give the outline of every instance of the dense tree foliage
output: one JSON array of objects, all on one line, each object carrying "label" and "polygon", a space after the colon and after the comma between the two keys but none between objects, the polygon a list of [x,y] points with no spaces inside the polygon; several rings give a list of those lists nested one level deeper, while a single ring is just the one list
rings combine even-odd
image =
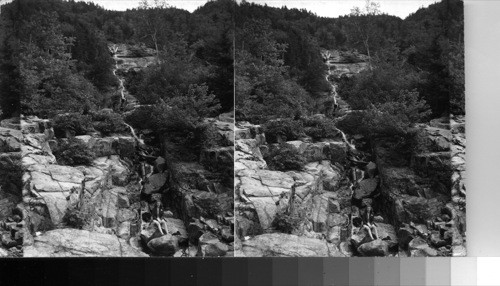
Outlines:
[{"label": "dense tree foliage", "polygon": [[127,74],[127,88],[144,103],[152,104],[166,102],[175,97],[187,95],[190,86],[207,86],[207,94],[213,94],[225,112],[233,108],[233,85],[236,77],[236,111],[239,119],[261,122],[277,117],[297,117],[317,111],[318,103],[323,101],[329,86],[325,79],[325,66],[321,57],[320,49],[356,50],[369,56],[374,69],[359,77],[343,83],[340,90],[356,108],[380,107],[384,102],[402,93],[406,99],[416,97],[418,106],[425,100],[435,118],[449,113],[464,113],[463,2],[458,0],[445,0],[417,11],[405,19],[383,14],[368,3],[367,9],[354,9],[352,14],[336,18],[322,18],[304,10],[268,7],[246,2],[238,4],[230,0],[210,1],[192,13],[174,8],[149,5],[123,12],[107,11],[92,3],[56,0],[17,0],[3,6],[0,18],[0,99],[4,117],[19,114],[22,102],[23,113],[50,116],[63,112],[85,113],[91,110],[110,106],[110,98],[117,86],[116,78],[111,73],[113,61],[107,48],[107,42],[141,44],[154,49],[158,62],[143,72]]},{"label": "dense tree foliage", "polygon": [[405,19],[380,13],[376,2],[367,1],[364,8],[354,8],[351,14],[337,18],[322,18],[304,10],[263,6],[243,1],[236,9],[235,17],[236,31],[236,107],[237,119],[261,123],[277,117],[298,118],[311,112],[321,111],[318,106],[327,104],[326,92],[329,86],[325,80],[325,66],[320,56],[322,49],[334,49],[342,51],[357,51],[367,55],[371,68],[357,76],[341,79],[338,91],[341,96],[346,99],[352,108],[367,110],[366,122],[372,124],[393,122],[391,130],[405,130],[414,123],[445,115],[464,113],[463,9],[463,2],[458,0],[444,0],[426,8],[422,8]]},{"label": "dense tree foliage", "polygon": [[108,50],[109,41],[143,45],[155,49],[158,64],[133,77],[136,81],[133,88],[145,102],[152,103],[188,93],[190,85],[206,85],[208,94],[214,94],[216,101],[220,102],[223,112],[233,109],[233,83],[232,20],[234,4],[231,0],[221,0],[209,3],[192,13],[172,7],[153,5],[146,5],[124,12],[108,11],[92,3],[56,0],[17,0],[3,6],[0,18],[0,99],[4,118],[22,113],[50,117],[62,112],[74,112],[85,113],[91,110],[112,106],[112,97],[118,85],[116,78],[112,73],[114,62]]}]

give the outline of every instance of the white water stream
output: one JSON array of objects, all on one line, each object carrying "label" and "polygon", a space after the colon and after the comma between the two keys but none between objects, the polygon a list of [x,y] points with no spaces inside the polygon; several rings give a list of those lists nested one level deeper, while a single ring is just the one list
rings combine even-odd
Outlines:
[{"label": "white water stream", "polygon": [[[109,48],[112,54],[115,61],[115,67],[112,72],[114,76],[118,79],[120,83],[119,87],[121,95],[121,105],[123,105],[126,101],[124,93],[125,88],[124,86],[123,79],[122,79],[115,73],[118,69],[118,58],[117,54],[118,48],[115,44],[113,46]],[[139,145],[139,146],[143,146],[145,145],[144,140],[138,137],[133,127],[130,125],[124,122],[124,123],[130,130],[130,132],[136,141]]]},{"label": "white water stream", "polygon": [[123,83],[123,79],[119,78],[116,73],[116,72],[118,69],[118,57],[117,55],[118,47],[115,45],[111,47],[110,50],[113,54],[113,58],[115,61],[115,67],[112,72],[113,72],[113,75],[118,79],[120,83],[119,87],[121,95],[121,100],[122,100],[121,104],[122,104],[126,101],[124,93],[125,88]]}]

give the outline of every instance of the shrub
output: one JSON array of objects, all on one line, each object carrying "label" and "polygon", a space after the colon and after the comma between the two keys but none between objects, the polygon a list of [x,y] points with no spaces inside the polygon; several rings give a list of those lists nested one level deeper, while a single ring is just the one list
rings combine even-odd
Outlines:
[{"label": "shrub", "polygon": [[93,160],[97,157],[95,154],[87,145],[80,141],[75,139],[71,139],[69,140],[61,140],[59,146],[53,150],[53,153],[56,158],[58,163],[62,165],[76,166],[77,165],[91,165]]},{"label": "shrub", "polygon": [[405,136],[410,129],[410,123],[402,121],[400,117],[389,113],[374,109],[361,112],[352,112],[347,115],[337,123],[338,127],[345,132],[351,134],[360,134],[368,138],[399,136]]},{"label": "shrub", "polygon": [[0,190],[4,192],[9,192],[18,195],[18,190],[22,189],[23,184],[22,179],[24,173],[23,168],[21,161],[21,154],[10,153],[9,157],[5,157],[5,162],[2,162],[0,166]]},{"label": "shrub", "polygon": [[352,134],[361,134],[361,128],[362,130],[361,125],[363,121],[363,116],[364,118],[363,112],[355,111],[357,112],[352,112],[348,114],[341,119],[337,123],[338,128],[345,132],[345,133]]},{"label": "shrub", "polygon": [[270,143],[280,143],[278,138],[280,138],[284,141],[289,141],[296,140],[302,136],[304,136],[304,131],[303,127],[302,122],[289,119],[279,120],[271,121],[263,125],[263,129],[266,135],[266,140]]},{"label": "shrub", "polygon": [[125,121],[129,124],[135,128],[142,129],[152,129],[153,127],[153,120],[152,116],[154,108],[155,107],[149,106],[138,106],[140,107],[136,108],[130,113],[125,117]]},{"label": "shrub", "polygon": [[128,130],[122,118],[119,114],[109,111],[99,111],[91,114],[94,129],[101,132],[104,135],[108,135],[112,133],[117,133],[124,132]]},{"label": "shrub", "polygon": [[73,207],[71,207],[67,209],[63,219],[64,224],[69,227],[78,229],[82,229],[85,224],[85,219],[83,214],[77,209]]},{"label": "shrub", "polygon": [[201,132],[201,142],[202,148],[207,149],[218,147],[233,146],[233,143],[229,141],[226,137],[222,135],[214,124],[210,123],[203,126]]},{"label": "shrub", "polygon": [[69,227],[79,229],[83,229],[86,225],[90,224],[90,223],[96,214],[95,207],[88,199],[81,202],[79,207],[72,205],[67,209],[64,215],[62,220],[65,225]]},{"label": "shrub", "polygon": [[90,116],[86,115],[83,115],[79,113],[68,113],[64,114],[58,115],[54,118],[54,122],[53,124],[54,130],[56,137],[61,138],[65,138],[68,132],[74,136],[83,135],[92,130],[91,121]]},{"label": "shrub", "polygon": [[285,144],[281,144],[278,148],[272,151],[264,158],[266,161],[270,169],[274,170],[283,171],[295,170],[299,171],[303,169],[306,163],[307,163],[303,155],[302,155],[293,147],[289,145]]},{"label": "shrub", "polygon": [[335,138],[340,135],[340,131],[335,127],[335,123],[332,119],[322,118],[316,117],[318,118],[309,118],[303,119],[304,130],[305,134],[311,137],[315,140],[318,140],[324,138]]},{"label": "shrub", "polygon": [[283,233],[286,233],[291,234],[293,231],[298,229],[300,225],[304,220],[304,216],[302,210],[298,210],[292,214],[289,214],[291,213],[285,211],[281,211],[277,212],[272,224],[275,229]]}]

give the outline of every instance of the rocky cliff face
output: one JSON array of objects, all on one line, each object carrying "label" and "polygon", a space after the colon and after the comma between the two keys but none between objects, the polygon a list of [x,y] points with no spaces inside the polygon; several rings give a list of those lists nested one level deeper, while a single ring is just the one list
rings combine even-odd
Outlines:
[{"label": "rocky cliff face", "polygon": [[[94,160],[90,166],[69,166],[59,165],[55,157],[52,153],[51,145],[55,144],[53,134],[48,127],[38,128],[42,125],[46,125],[46,120],[41,120],[37,118],[25,118],[22,122],[23,127],[22,162],[24,171],[22,195],[27,221],[27,231],[25,235],[24,248],[30,250],[24,255],[43,256],[52,256],[56,254],[50,252],[58,247],[44,247],[40,242],[49,240],[50,235],[59,235],[62,239],[52,242],[62,244],[69,240],[62,238],[66,233],[77,236],[78,231],[74,228],[81,229],[94,233],[110,235],[122,239],[125,244],[131,237],[135,237],[140,230],[139,208],[140,204],[140,186],[132,161],[124,156],[125,150],[135,151],[135,142],[133,138],[125,136],[101,137],[88,135],[75,137],[92,150],[95,149],[99,157]],[[88,241],[98,240],[102,237],[97,235]],[[102,253],[102,255],[115,255],[110,253]],[[58,228],[62,231],[51,231]],[[44,129],[44,133],[39,132]]]},{"label": "rocky cliff face", "polygon": [[[465,120],[461,117],[452,117],[451,121],[445,118],[437,120],[418,126],[421,140],[421,150],[414,151],[410,157],[401,154],[390,140],[381,139],[374,143],[374,151],[381,176],[380,210],[387,216],[392,224],[399,227],[398,234],[401,251],[400,256],[465,256],[465,159]],[[414,245],[418,241],[418,247]]]},{"label": "rocky cliff face", "polygon": [[21,161],[21,146],[23,138],[18,120],[5,120],[0,123],[0,220],[0,257],[22,257],[22,251],[21,249],[23,241],[24,226],[24,220],[21,203],[21,178],[22,174]]},{"label": "rocky cliff face", "polygon": [[[168,155],[157,140],[144,140],[153,135],[147,130],[137,130],[126,124],[125,131],[104,136],[98,132],[90,131],[83,135],[75,136],[66,132],[66,138],[56,138],[51,120],[24,116],[19,123],[5,120],[1,125],[21,130],[1,128],[0,133],[1,162],[7,164],[2,172],[19,165],[17,193],[11,191],[3,185],[0,194],[0,203],[5,206],[2,211],[0,230],[9,233],[4,239],[9,248],[9,255],[14,256],[10,249],[24,248],[24,256],[33,257],[79,256],[232,256],[233,226],[232,166],[233,162],[233,118],[229,115],[222,115],[217,118],[207,119],[207,124],[211,124],[226,145],[203,150],[198,161],[167,161]],[[119,91],[122,96],[118,109],[122,112],[132,111],[139,106],[137,100],[125,90],[122,75],[128,71],[141,69],[156,61],[149,49],[127,45],[111,45],[110,49],[116,61],[116,67],[113,71],[120,83]],[[76,142],[94,154],[96,158],[87,164],[63,165],[53,154],[63,143]],[[164,224],[160,227],[152,222],[151,217],[156,201],[161,201],[165,207],[163,211]],[[21,237],[9,234],[15,227],[20,230]],[[16,221],[16,207],[22,214],[22,220]],[[105,113],[113,110],[101,110]]]},{"label": "rocky cliff face", "polygon": [[[235,133],[236,249],[236,256],[465,256],[465,250],[465,119],[460,117],[433,119],[430,123],[417,125],[418,141],[414,147],[408,146],[401,147],[395,138],[378,138],[369,142],[360,135],[339,133],[339,138],[313,140],[309,138],[269,145],[261,127],[244,122],[237,123]],[[350,76],[368,67],[361,55],[325,51],[323,55],[334,78],[344,75]],[[302,171],[282,171],[270,170],[264,156],[284,146],[294,148],[307,162]],[[359,222],[367,206],[371,207],[375,213],[374,219],[378,236],[371,237]],[[337,95],[334,83],[332,95],[337,106],[337,117],[349,113],[352,109]],[[302,218],[283,216],[283,213],[303,213]],[[293,224],[292,229],[283,229],[283,219],[288,225]]]},{"label": "rocky cliff face", "polygon": [[[345,162],[351,161],[348,147],[345,142],[332,140],[313,143],[309,140],[284,142],[284,144],[295,147],[308,161],[303,171],[290,171],[286,172],[270,170],[262,154],[273,148],[273,144],[266,144],[265,136],[260,127],[240,122],[236,130],[235,174],[237,252],[237,256],[397,256],[465,256],[465,212],[464,119],[455,117],[452,121],[452,129],[438,125],[438,120],[419,126],[420,149],[410,152],[396,148],[397,143],[388,138],[381,138],[373,142],[373,162],[364,163],[364,169],[353,168]],[[275,227],[275,221],[281,211],[291,207],[292,196],[296,205],[305,210],[307,218],[290,235]],[[351,223],[362,215],[359,208],[361,202],[372,206],[378,216],[375,217],[379,240],[371,240],[365,231]],[[293,248],[282,247],[287,243],[294,244]],[[358,175],[352,173],[361,171]]]},{"label": "rocky cliff face", "polygon": [[[236,127],[235,173],[236,211],[237,235],[240,240],[237,255],[248,256],[271,256],[275,254],[287,256],[327,256],[332,253],[339,254],[338,246],[343,237],[347,237],[350,230],[348,226],[351,190],[346,184],[344,166],[338,162],[346,161],[347,145],[341,140],[332,140],[314,143],[309,140],[299,141],[291,141],[284,143],[295,149],[306,158],[307,162],[302,171],[290,171],[286,172],[269,170],[261,152],[268,152],[268,148],[281,148],[276,144],[266,144],[265,136],[260,127],[241,122]],[[305,211],[306,218],[292,234],[277,233],[274,222],[278,214],[293,205]],[[281,246],[281,250],[274,248],[279,243],[298,243],[291,249]]]}]

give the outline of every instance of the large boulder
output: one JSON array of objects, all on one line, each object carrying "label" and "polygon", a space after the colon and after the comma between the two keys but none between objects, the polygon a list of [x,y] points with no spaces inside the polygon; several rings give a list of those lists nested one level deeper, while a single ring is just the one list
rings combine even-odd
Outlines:
[{"label": "large boulder", "polygon": [[219,239],[213,234],[209,232],[208,232],[204,234],[199,238],[199,253],[204,257],[220,257],[225,256],[228,251],[229,250],[227,245],[219,241]]},{"label": "large boulder", "polygon": [[173,256],[179,249],[178,237],[170,234],[166,234],[159,237],[150,240],[147,245],[151,252],[153,256]]},{"label": "large boulder", "polygon": [[0,128],[0,153],[11,152],[17,152],[21,150],[21,143],[23,140],[23,136],[21,131],[19,130],[9,129],[1,127]]},{"label": "large boulder", "polygon": [[166,218],[167,225],[169,233],[175,236],[177,236],[179,244],[181,244],[185,243],[188,239],[188,233],[185,226],[183,221],[180,219],[170,218]]},{"label": "large boulder", "polygon": [[144,192],[146,194],[150,194],[155,193],[160,191],[167,181],[167,174],[165,173],[159,173],[151,175],[148,179],[146,185],[145,183]]},{"label": "large boulder", "polygon": [[326,241],[298,236],[289,234],[277,233],[270,233],[268,234],[264,234],[258,235],[242,242],[242,254],[247,257],[326,257],[330,256],[329,250]]},{"label": "large boulder", "polygon": [[374,193],[377,188],[378,184],[378,179],[372,178],[371,179],[367,179],[363,180],[360,182],[358,187],[354,191],[353,198],[359,200],[369,197]]},{"label": "large boulder", "polygon": [[357,248],[357,250],[360,256],[381,256],[383,257],[388,255],[389,253],[389,246],[387,242],[379,239],[377,239],[363,244]]},{"label": "large boulder", "polygon": [[411,241],[410,242],[408,246],[411,254],[411,256],[416,256],[420,257],[425,256],[429,256],[434,257],[432,256],[437,256],[437,252],[435,249],[428,245],[427,241],[420,237],[416,237]]},{"label": "large boulder", "polygon": [[148,257],[145,253],[139,251],[130,246],[126,241],[113,235],[104,234],[75,229],[55,229],[47,232],[39,236],[35,237],[32,245],[25,245],[24,250],[24,257]]}]

